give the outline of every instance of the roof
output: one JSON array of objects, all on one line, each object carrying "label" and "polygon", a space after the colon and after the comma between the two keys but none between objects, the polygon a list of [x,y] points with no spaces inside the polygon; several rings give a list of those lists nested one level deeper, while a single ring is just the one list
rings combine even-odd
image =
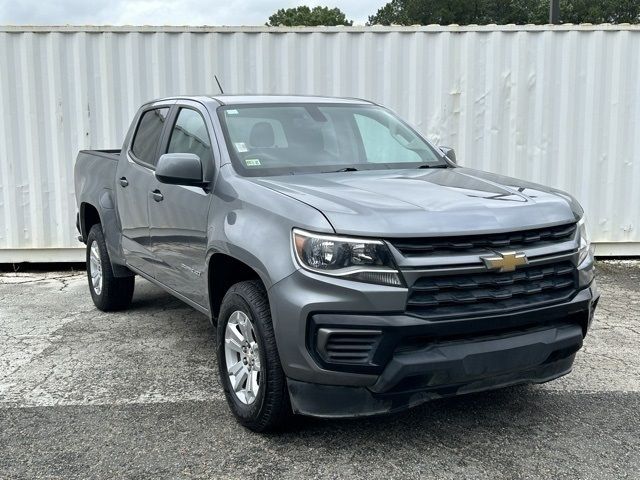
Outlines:
[{"label": "roof", "polygon": [[255,104],[286,103],[325,103],[364,104],[368,104],[372,103],[365,100],[354,98],[330,97],[306,95],[258,95],[246,94],[244,95],[213,95],[210,97],[224,105]]}]

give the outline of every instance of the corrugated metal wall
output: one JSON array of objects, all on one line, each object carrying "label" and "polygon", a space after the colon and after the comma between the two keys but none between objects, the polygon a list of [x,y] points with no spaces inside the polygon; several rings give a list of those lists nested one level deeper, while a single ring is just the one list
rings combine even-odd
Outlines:
[{"label": "corrugated metal wall", "polygon": [[455,147],[461,164],[559,187],[575,195],[587,210],[599,254],[640,254],[640,28],[627,26],[497,27],[429,27],[413,28],[356,28],[268,29],[260,27],[219,28],[167,27],[0,27],[0,261],[61,260],[80,257],[67,248],[79,247],[74,226],[75,206],[72,176],[76,152],[84,148],[118,148],[137,106],[148,99],[177,94],[218,92],[213,76],[217,73],[227,92],[318,94],[367,98],[393,108],[436,143]]}]

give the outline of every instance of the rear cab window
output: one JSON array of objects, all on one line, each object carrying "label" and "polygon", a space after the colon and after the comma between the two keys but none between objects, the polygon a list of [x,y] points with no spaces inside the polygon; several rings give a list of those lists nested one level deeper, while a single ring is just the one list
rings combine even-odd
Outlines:
[{"label": "rear cab window", "polygon": [[150,167],[154,167],[157,160],[156,154],[162,133],[169,111],[169,107],[163,107],[145,111],[139,120],[135,135],[131,145],[131,153],[136,161]]}]

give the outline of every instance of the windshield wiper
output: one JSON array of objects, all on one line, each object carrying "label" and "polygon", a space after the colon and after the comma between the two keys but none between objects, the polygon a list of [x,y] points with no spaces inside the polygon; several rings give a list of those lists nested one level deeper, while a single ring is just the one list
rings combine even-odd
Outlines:
[{"label": "windshield wiper", "polygon": [[349,172],[358,171],[358,169],[354,167],[347,167],[336,170],[320,172],[323,173],[330,173]]},{"label": "windshield wiper", "polygon": [[433,165],[427,164],[423,164],[418,167],[419,169],[434,168],[448,168],[448,165],[444,164],[437,164]]}]

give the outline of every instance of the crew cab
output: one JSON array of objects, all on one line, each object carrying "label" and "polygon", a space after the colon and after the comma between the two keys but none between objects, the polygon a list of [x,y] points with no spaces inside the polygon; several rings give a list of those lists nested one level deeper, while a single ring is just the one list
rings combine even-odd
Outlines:
[{"label": "crew cab", "polygon": [[231,411],[242,424],[258,432],[280,427],[293,413],[323,417],[351,417],[395,412],[431,399],[524,383],[541,383],[568,374],[590,326],[599,295],[594,278],[594,260],[582,208],[569,194],[533,183],[458,166],[452,149],[434,146],[390,110],[365,100],[304,96],[220,95],[166,98],[146,103],[137,112],[120,150],[80,151],[75,168],[79,239],[86,244],[89,288],[96,307],[105,311],[126,308],[132,300],[136,275],[152,282],[209,317],[216,329],[219,374]]}]

